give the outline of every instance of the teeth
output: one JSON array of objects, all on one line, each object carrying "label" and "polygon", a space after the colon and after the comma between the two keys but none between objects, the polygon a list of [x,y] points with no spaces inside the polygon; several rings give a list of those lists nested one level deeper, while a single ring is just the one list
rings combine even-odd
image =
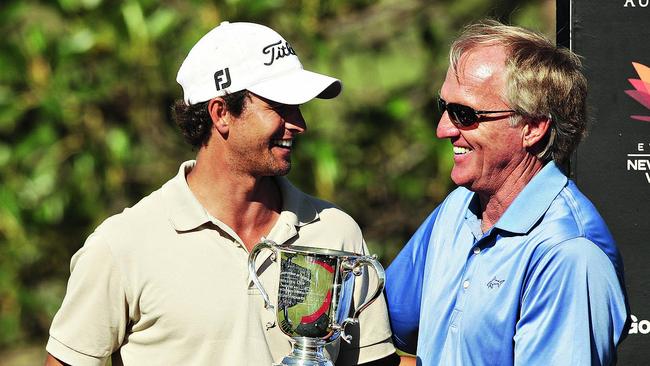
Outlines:
[{"label": "teeth", "polygon": [[273,144],[278,146],[290,148],[292,147],[293,140],[289,139],[283,140],[285,139],[276,139],[278,140],[273,140]]},{"label": "teeth", "polygon": [[453,150],[454,154],[464,154],[470,152],[471,150],[467,148],[455,146],[453,146]]}]

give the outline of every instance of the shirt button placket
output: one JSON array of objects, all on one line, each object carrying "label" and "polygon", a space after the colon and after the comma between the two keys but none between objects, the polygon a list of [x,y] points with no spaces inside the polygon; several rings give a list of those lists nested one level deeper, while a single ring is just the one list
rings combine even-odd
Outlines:
[{"label": "shirt button placket", "polygon": [[[462,286],[464,290],[467,290],[470,286],[470,281],[467,279],[463,281]],[[480,254],[481,250],[481,249],[478,245],[473,247],[472,252],[476,255]]]}]

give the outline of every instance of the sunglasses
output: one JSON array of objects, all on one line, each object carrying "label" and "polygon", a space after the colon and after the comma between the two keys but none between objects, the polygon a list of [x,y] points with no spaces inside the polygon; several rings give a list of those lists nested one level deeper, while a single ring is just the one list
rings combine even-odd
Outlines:
[{"label": "sunglasses", "polygon": [[457,127],[469,127],[480,121],[479,120],[481,115],[493,114],[497,113],[516,112],[513,110],[497,110],[493,111],[481,110],[475,110],[471,107],[455,103],[448,103],[442,98],[438,97],[437,101],[439,109],[441,113],[448,112],[451,122]]}]

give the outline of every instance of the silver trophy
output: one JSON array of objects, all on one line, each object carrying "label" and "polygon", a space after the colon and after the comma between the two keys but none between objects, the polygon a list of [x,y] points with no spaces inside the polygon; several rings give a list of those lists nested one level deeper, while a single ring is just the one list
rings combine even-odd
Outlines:
[{"label": "silver trophy", "polygon": [[[279,365],[320,366],[333,366],[332,362],[324,355],[323,348],[326,344],[335,341],[339,336],[349,343],[353,337],[345,333],[345,326],[357,323],[359,314],[381,295],[384,288],[385,276],[383,266],[372,256],[366,256],[349,252],[317,248],[286,245],[279,245],[269,240],[264,240],[255,246],[249,256],[249,273],[253,282],[263,297],[266,308],[274,312],[280,329],[292,339],[292,352],[284,358]],[[280,262],[277,304],[272,304],[256,273],[255,263],[258,254],[265,249],[272,251],[271,260]],[[354,288],[354,277],[361,275],[365,266],[374,268],[378,279],[377,287],[370,297],[356,309],[352,317],[349,318]]]}]

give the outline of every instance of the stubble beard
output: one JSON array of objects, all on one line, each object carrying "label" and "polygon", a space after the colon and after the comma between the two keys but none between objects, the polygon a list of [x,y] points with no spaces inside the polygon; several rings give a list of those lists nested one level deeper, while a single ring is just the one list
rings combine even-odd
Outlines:
[{"label": "stubble beard", "polygon": [[237,170],[255,177],[276,176],[285,176],[291,171],[291,158],[285,159],[279,159],[274,156],[271,151],[267,150],[267,153],[263,154],[263,156],[254,156],[253,154],[245,153],[239,154],[237,158],[233,159],[231,167],[232,165]]}]

